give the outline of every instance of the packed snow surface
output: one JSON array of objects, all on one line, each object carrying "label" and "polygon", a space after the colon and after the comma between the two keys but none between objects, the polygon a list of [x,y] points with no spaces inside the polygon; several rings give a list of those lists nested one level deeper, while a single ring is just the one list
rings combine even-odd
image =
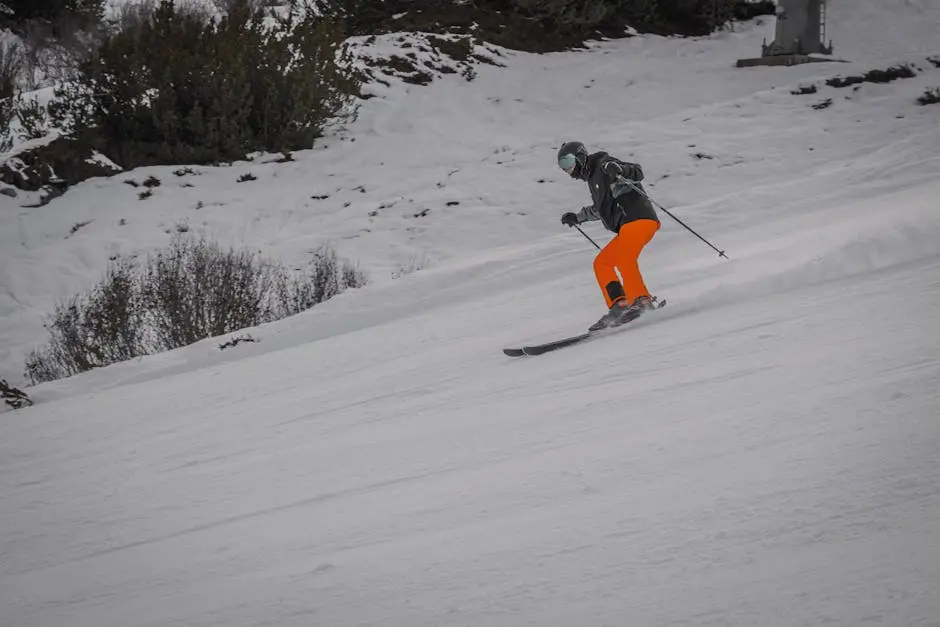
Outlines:
[{"label": "packed snow surface", "polygon": [[[0,433],[0,625],[7,627],[587,625],[940,626],[940,107],[915,103],[940,77],[940,1],[831,2],[829,32],[844,63],[737,69],[735,59],[756,55],[774,20],[695,40],[642,37],[597,43],[583,51],[534,56],[502,50],[501,67],[481,65],[476,80],[447,76],[428,86],[376,86],[354,123],[288,163],[273,163],[276,155],[183,176],[154,167],[85,182],[43,208],[25,208],[32,197],[0,198],[0,375],[21,384],[23,358],[44,339],[43,318],[55,302],[92,285],[113,255],[153,252],[183,226],[226,244],[246,245],[298,267],[325,241],[369,272],[373,282],[289,319],[248,331],[259,341],[220,352],[221,338],[28,389],[36,406],[2,414]],[[500,349],[579,333],[605,311],[590,265],[597,250],[558,217],[590,201],[584,184],[567,178],[554,165],[555,149],[570,138],[643,165],[652,198],[729,253],[725,261],[669,217],[640,260],[648,285],[669,304],[606,337],[535,358],[505,358]],[[836,90],[825,79],[913,63],[917,77]],[[146,201],[126,182],[152,175],[164,182]],[[594,223],[584,230],[602,245],[610,236]],[[812,83],[815,94],[790,93]],[[395,35],[376,44],[393,50]]]}]

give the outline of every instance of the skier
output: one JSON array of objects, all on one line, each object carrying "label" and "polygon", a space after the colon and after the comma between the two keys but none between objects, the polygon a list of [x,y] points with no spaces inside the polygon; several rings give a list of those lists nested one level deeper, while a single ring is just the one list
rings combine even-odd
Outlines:
[{"label": "skier", "polygon": [[[576,213],[568,211],[561,216],[561,223],[571,227],[587,221],[599,220],[616,236],[598,253],[593,265],[594,271],[609,310],[589,330],[594,331],[617,325],[632,319],[646,310],[656,306],[644,282],[638,266],[638,258],[643,248],[653,237],[661,225],[655,210],[642,188],[643,173],[640,165],[619,160],[602,151],[589,154],[583,142],[571,141],[562,145],[557,154],[558,166],[573,178],[587,181],[593,202]],[[623,281],[616,275],[618,268]]]}]

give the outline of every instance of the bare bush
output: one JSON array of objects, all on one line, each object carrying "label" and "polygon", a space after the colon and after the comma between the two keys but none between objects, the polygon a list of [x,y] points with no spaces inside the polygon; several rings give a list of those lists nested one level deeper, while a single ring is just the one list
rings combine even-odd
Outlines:
[{"label": "bare bush", "polygon": [[19,138],[24,140],[37,139],[45,136],[48,132],[49,119],[46,107],[40,103],[39,98],[24,99],[21,94],[23,86],[30,86],[30,71],[27,48],[16,42],[0,43],[0,151],[9,151],[13,145],[13,122],[19,122]]},{"label": "bare bush", "polygon": [[319,302],[331,298],[340,292],[342,275],[341,276],[338,259],[334,250],[330,248],[326,248],[317,251],[310,277],[310,284],[312,285],[314,302]]},{"label": "bare bush", "polygon": [[140,284],[133,263],[128,260],[118,260],[109,267],[104,279],[96,288],[84,311],[86,323],[92,332],[91,343],[96,346],[95,356],[101,365],[130,359],[147,351],[147,334],[141,323],[141,312],[143,305],[140,296]]},{"label": "bare bush", "polygon": [[157,0],[138,0],[134,2],[122,2],[113,6],[108,25],[112,32],[116,32],[129,31],[140,27],[148,21],[156,8],[158,3]]},{"label": "bare bush", "polygon": [[16,42],[7,41],[0,44],[0,98],[11,98],[17,91],[19,76],[23,66],[23,50],[21,45]]},{"label": "bare bush", "polygon": [[357,288],[365,286],[368,282],[368,278],[362,269],[348,261],[344,261],[341,268],[342,278],[342,285],[343,289]]},{"label": "bare bush", "polygon": [[154,331],[163,349],[170,349],[187,345],[203,339],[258,325],[271,319],[277,281],[277,267],[248,250],[225,250],[210,241],[176,237],[170,247],[158,253],[148,261],[144,274],[142,297],[147,312],[148,324]]},{"label": "bare bush", "polygon": [[26,100],[21,98],[17,100],[16,107],[16,117],[20,125],[20,138],[24,140],[30,140],[44,138],[49,132],[49,120],[46,106],[40,103],[37,97]]},{"label": "bare bush", "polygon": [[13,0],[12,4],[13,12],[9,19],[10,27],[22,41],[24,55],[23,82],[26,89],[36,89],[43,86],[72,79],[81,60],[86,58],[96,45],[103,33],[104,0]]},{"label": "bare bush", "polygon": [[38,21],[55,24],[61,29],[72,22],[83,25],[100,21],[103,15],[105,0],[3,0],[3,4],[8,8],[6,19],[15,27],[27,22]]},{"label": "bare bush", "polygon": [[212,0],[213,5],[220,14],[226,15],[233,11],[238,9],[241,4],[247,4],[253,10],[258,10],[263,8],[269,4],[269,0]]},{"label": "bare bush", "polygon": [[74,297],[57,307],[46,325],[49,335],[47,345],[31,353],[26,364],[26,375],[35,383],[54,380],[113,363],[184,346],[207,338],[226,334],[298,313],[334,296],[345,289],[364,286],[366,276],[351,263],[339,260],[332,248],[325,246],[316,254],[307,273],[291,274],[281,265],[262,258],[258,253],[246,250],[224,249],[212,242],[177,235],[168,246],[138,265],[125,260],[115,261],[104,277],[89,293]]},{"label": "bare bush", "polygon": [[18,86],[19,77],[22,71],[23,63],[23,57],[22,48],[18,43],[0,43],[0,151],[5,152],[12,148],[13,142],[11,126],[16,116],[16,102],[19,91]]},{"label": "bare bush", "polygon": [[143,331],[137,278],[130,263],[120,260],[110,266],[105,277],[88,293],[74,297],[56,306],[52,315],[45,325],[50,337],[45,347],[32,351],[26,362],[26,375],[35,383],[58,379],[148,353]]},{"label": "bare bush", "polygon": [[[136,0],[132,2],[124,2],[114,7],[114,12],[107,24],[112,33],[129,32],[134,32],[147,25],[160,5],[160,0]],[[208,25],[214,16],[206,3],[199,0],[178,0],[174,3],[177,13],[193,18],[195,22]]]},{"label": "bare bush", "polygon": [[324,245],[315,251],[308,267],[302,274],[291,276],[282,272],[278,282],[278,304],[280,317],[296,314],[329,299],[346,290],[365,286],[368,280],[364,272],[347,260],[340,260],[335,250],[330,245]]},{"label": "bare bush", "polygon": [[401,264],[398,269],[392,272],[392,278],[397,279],[421,270],[427,267],[430,263],[429,258],[424,254],[419,255],[415,254],[410,257],[407,261]]}]

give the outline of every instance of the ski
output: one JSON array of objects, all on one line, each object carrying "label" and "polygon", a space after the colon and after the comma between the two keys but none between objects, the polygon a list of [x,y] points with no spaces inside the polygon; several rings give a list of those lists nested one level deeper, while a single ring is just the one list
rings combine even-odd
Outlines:
[{"label": "ski", "polygon": [[[627,325],[632,321],[640,317],[643,313],[638,313],[617,326],[592,332],[590,331],[564,338],[551,341],[541,344],[531,345],[527,345],[520,347],[503,349],[504,354],[511,357],[534,356],[539,355],[573,345],[589,339],[605,335],[618,330],[622,327]],[[655,309],[659,309],[665,306],[666,300],[656,301]]]},{"label": "ski", "polygon": [[517,348],[504,348],[503,351],[507,356],[516,357],[527,355],[533,356],[538,355],[565,347],[582,341],[596,335],[596,333],[586,332],[581,334],[541,344],[524,346]]}]

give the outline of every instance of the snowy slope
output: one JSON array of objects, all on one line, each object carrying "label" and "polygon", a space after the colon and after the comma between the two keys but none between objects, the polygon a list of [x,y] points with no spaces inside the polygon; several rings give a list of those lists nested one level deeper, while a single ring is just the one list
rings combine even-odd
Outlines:
[{"label": "snowy slope", "polygon": [[[151,249],[181,219],[231,243],[246,243],[297,264],[325,238],[373,273],[373,285],[252,333],[261,341],[220,353],[217,340],[30,389],[38,404],[0,420],[0,624],[5,626],[308,625],[940,625],[940,487],[937,305],[940,301],[940,110],[913,103],[940,75],[924,58],[940,52],[938,2],[833,5],[829,31],[847,64],[735,70],[734,59],[755,54],[772,23],[696,40],[645,38],[599,44],[588,51],[542,56],[505,53],[506,69],[482,67],[475,82],[447,78],[427,88],[382,88],[346,135],[287,164],[242,164],[179,180],[162,168],[86,183],[45,208],[25,210],[2,204],[2,338],[14,337],[2,366],[10,369],[41,335],[36,314],[98,276],[109,253]],[[509,360],[500,347],[579,331],[603,311],[590,267],[594,248],[557,222],[560,212],[587,202],[584,188],[554,169],[554,148],[571,136],[643,162],[655,198],[729,251],[724,261],[668,219],[642,259],[647,281],[670,305],[609,338],[534,359]],[[841,91],[823,85],[823,79],[911,60],[924,69],[917,78]],[[152,174],[166,181],[147,202],[121,180]],[[417,255],[430,267],[393,281],[391,273]],[[790,90],[816,83],[818,94],[795,97]],[[249,170],[260,180],[236,186],[233,179]],[[66,239],[72,223],[94,221]]]},{"label": "snowy slope", "polygon": [[[741,221],[763,222],[766,213],[778,214],[780,203],[827,204],[832,193],[869,195],[863,186],[902,186],[936,175],[936,111],[913,103],[926,88],[940,85],[937,70],[925,61],[932,38],[894,39],[878,45],[891,55],[875,61],[867,57],[879,30],[866,13],[858,23],[851,12],[845,21],[857,27],[856,35],[840,37],[840,54],[859,63],[823,64],[786,69],[735,69],[734,60],[756,54],[762,37],[773,36],[772,22],[705,39],[678,41],[654,37],[599,45],[593,51],[540,56],[511,54],[512,69],[481,66],[477,81],[447,76],[430,88],[397,85],[365,103],[359,121],[349,132],[279,165],[273,156],[227,168],[194,168],[200,175],[175,177],[173,168],[151,168],[87,182],[44,208],[24,208],[31,198],[0,199],[0,338],[13,338],[0,344],[0,373],[18,382],[26,353],[45,338],[41,319],[57,301],[94,284],[113,255],[146,252],[161,246],[179,229],[205,233],[225,244],[248,245],[299,267],[324,240],[334,243],[342,254],[357,261],[379,283],[416,264],[434,266],[497,246],[506,246],[559,233],[557,214],[585,203],[584,192],[554,167],[554,153],[561,141],[572,137],[643,162],[659,202],[684,209],[686,216],[728,247],[738,244],[722,232]],[[791,89],[836,75],[855,73],[907,60],[926,68],[920,77],[888,85],[866,85],[858,92],[821,87],[815,96],[791,96]],[[938,19],[936,7],[890,16],[913,29]],[[141,182],[155,174],[163,183],[147,201],[126,180]],[[808,108],[830,96],[836,100],[831,108],[817,112]],[[694,249],[695,244],[671,229],[658,237],[659,242],[676,234]],[[240,184],[235,181],[249,171],[259,180]],[[838,13],[829,29],[838,36]]]}]

